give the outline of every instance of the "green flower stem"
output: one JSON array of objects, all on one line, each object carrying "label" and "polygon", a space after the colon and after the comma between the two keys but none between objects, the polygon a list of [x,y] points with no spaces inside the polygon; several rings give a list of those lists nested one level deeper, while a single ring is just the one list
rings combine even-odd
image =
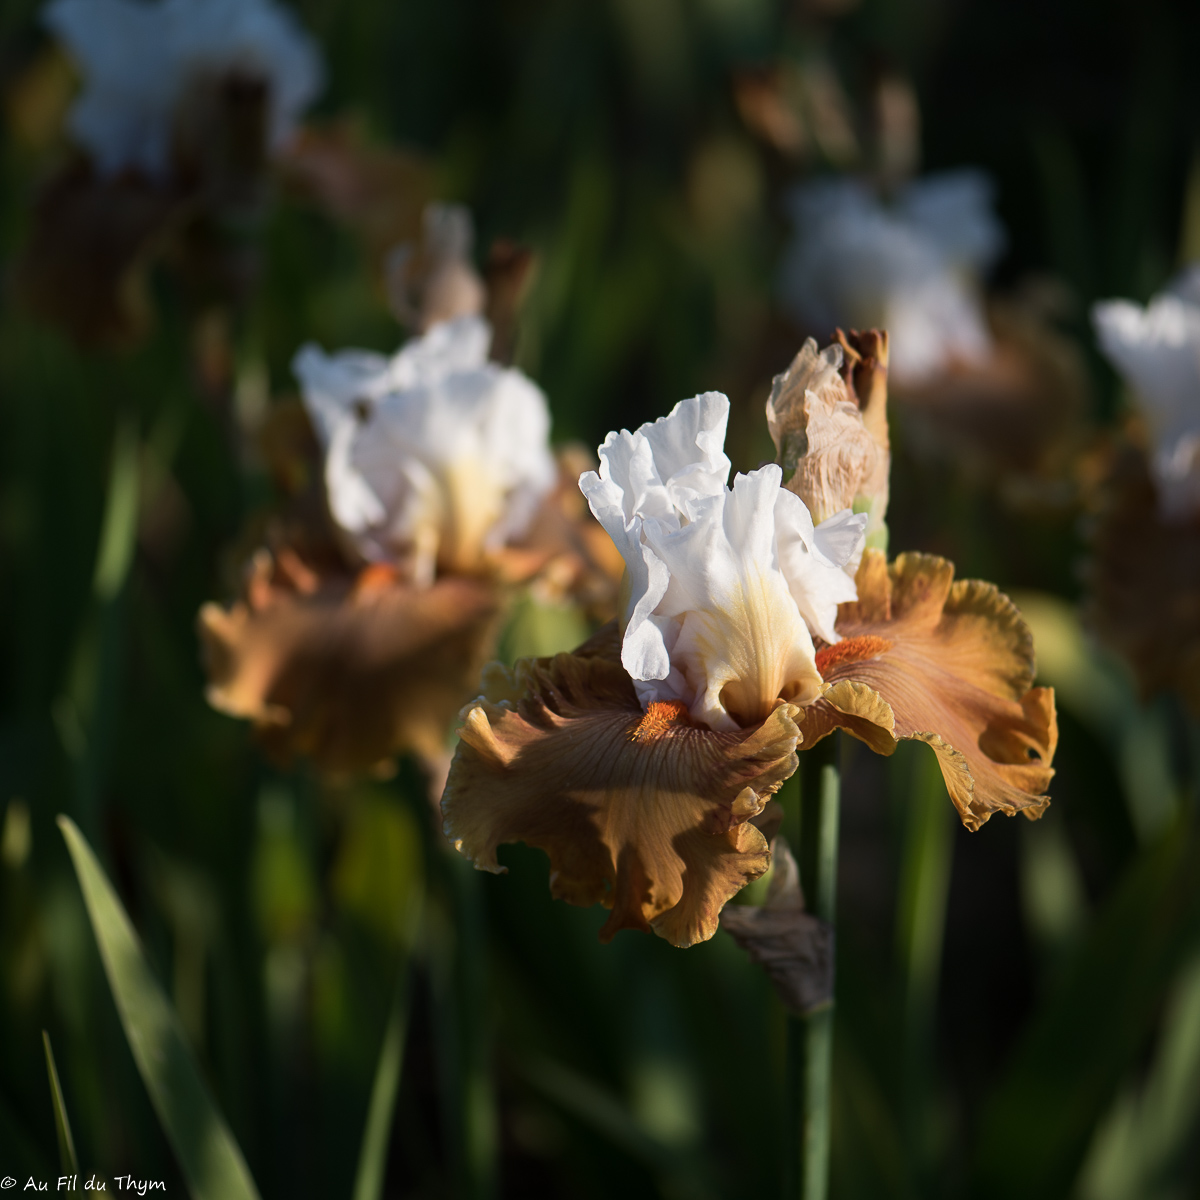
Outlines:
[{"label": "green flower stem", "polygon": [[[787,1082],[794,1139],[790,1138],[785,1183],[786,1197],[800,1196],[803,1200],[825,1200],[828,1193],[830,1139],[831,1077],[834,1018],[833,998],[827,1005],[803,1016],[788,1017]],[[834,924],[835,912],[840,792],[840,774],[836,758],[837,744],[831,736],[801,758],[804,766],[801,822],[802,880],[810,910],[823,921]]]},{"label": "green flower stem", "polygon": [[931,1072],[938,982],[940,976],[953,847],[953,815],[936,756],[927,752],[920,754],[904,800],[906,825],[900,876],[897,933],[898,964],[903,982],[903,1134],[914,1185],[920,1193],[931,1182],[929,1175],[934,1156],[930,1122],[933,1081]]}]

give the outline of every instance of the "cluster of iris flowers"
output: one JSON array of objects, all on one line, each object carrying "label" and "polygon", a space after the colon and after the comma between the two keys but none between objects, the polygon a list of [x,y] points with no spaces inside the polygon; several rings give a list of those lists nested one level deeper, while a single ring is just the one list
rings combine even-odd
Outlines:
[{"label": "cluster of iris flowers", "polygon": [[[498,848],[517,841],[545,852],[555,898],[609,910],[601,941],[628,928],[689,948],[727,928],[769,972],[785,1003],[809,1017],[833,998],[832,970],[814,996],[794,983],[816,936],[781,829],[781,790],[807,753],[840,730],[886,756],[904,739],[927,743],[963,826],[975,832],[997,813],[1037,820],[1049,805],[1058,732],[1053,690],[1035,686],[1034,640],[1018,608],[990,582],[958,579],[951,561],[889,546],[889,394],[930,430],[933,451],[991,464],[998,475],[1047,476],[1071,453],[1081,387],[1078,354],[1050,324],[986,294],[985,276],[1005,245],[986,177],[968,170],[909,180],[898,188],[849,173],[799,184],[785,197],[794,232],[781,258],[779,295],[795,336],[758,420],[775,445],[775,460],[733,477],[725,434],[749,407],[710,390],[607,436],[596,451],[552,444],[550,407],[540,386],[510,362],[532,255],[509,243],[494,245],[482,275],[474,265],[471,213],[435,200],[430,174],[398,153],[300,125],[324,75],[317,47],[272,0],[54,0],[44,23],[76,60],[84,85],[66,120],[75,148],[42,190],[16,278],[26,302],[85,344],[137,342],[150,328],[146,267],[160,255],[197,307],[245,304],[261,271],[250,235],[281,185],[355,229],[374,258],[391,313],[411,332],[395,354],[300,345],[291,366],[303,402],[277,406],[256,432],[284,496],[242,552],[240,593],[200,610],[198,628],[211,706],[248,723],[272,761],[308,761],[325,779],[388,778],[405,755],[418,763],[444,844],[484,871],[503,873]],[[1147,692],[1172,688],[1200,710],[1200,649],[1196,565],[1200,560],[1200,293],[1193,268],[1144,308],[1117,300],[1095,306],[1098,343],[1135,391],[1134,419],[1092,462],[1091,623],[1133,666]],[[507,623],[529,595],[580,613],[589,635],[568,652],[496,662]],[[775,899],[769,946],[755,936],[752,905],[725,906],[769,872]],[[232,390],[227,346],[204,344],[195,363],[214,395]],[[784,129],[771,88],[738,93],[763,128]],[[1140,599],[1145,577],[1162,578],[1169,619],[1151,618]],[[828,1059],[801,1085],[814,1108],[828,1107]],[[804,1195],[824,1195],[821,1157],[810,1145]]]}]

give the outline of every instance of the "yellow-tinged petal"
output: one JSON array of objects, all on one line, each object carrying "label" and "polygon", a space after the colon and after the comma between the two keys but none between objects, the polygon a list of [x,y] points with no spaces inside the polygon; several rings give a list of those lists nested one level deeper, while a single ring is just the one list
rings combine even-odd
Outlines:
[{"label": "yellow-tinged petal", "polygon": [[489,678],[491,696],[523,694],[519,702],[481,698],[468,708],[442,803],[446,835],[479,869],[502,872],[495,853],[499,844],[522,841],[549,854],[553,896],[584,907],[599,903],[612,910],[600,936],[605,942],[622,928],[650,929],[679,947],[711,938],[724,902],[769,867],[768,845],[751,819],[796,767],[796,706],[782,703],[754,729],[725,733],[694,726],[681,703],[657,702],[643,713],[628,674],[595,639],[586,653],[518,662],[508,684]]},{"label": "yellow-tinged petal", "polygon": [[1015,606],[992,585],[974,580],[953,582],[954,566],[938,557],[916,554],[901,555],[889,568],[881,552],[867,550],[857,576],[858,601],[840,606],[837,627],[843,641],[818,651],[817,664],[829,687],[820,700],[802,711],[798,722],[807,745],[840,726],[881,752],[890,754],[899,738],[925,741],[937,753],[950,795],[966,827],[977,830],[996,811],[1036,818],[1045,810],[1057,735],[1053,691],[1031,687],[1034,671],[1032,639]]},{"label": "yellow-tinged petal", "polygon": [[499,605],[497,591],[476,580],[446,579],[419,590],[378,569],[330,578],[284,570],[264,551],[257,561],[244,598],[227,609],[211,603],[200,610],[199,625],[209,679],[208,699],[218,710],[251,720],[267,750],[281,757],[308,756],[325,772],[342,775],[385,768],[398,752],[411,748],[432,761],[442,753],[455,714],[476,688],[480,667],[491,651]]}]

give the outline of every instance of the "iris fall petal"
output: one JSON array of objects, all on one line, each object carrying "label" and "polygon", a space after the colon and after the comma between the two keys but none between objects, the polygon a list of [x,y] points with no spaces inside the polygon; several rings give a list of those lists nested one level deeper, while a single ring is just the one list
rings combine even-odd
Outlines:
[{"label": "iris fall petal", "polygon": [[200,612],[199,625],[209,679],[208,697],[213,706],[230,715],[253,720],[261,742],[278,757],[309,756],[322,770],[335,776],[388,767],[396,754],[410,748],[432,762],[444,751],[446,733],[455,713],[473,692],[481,665],[492,651],[499,600],[495,590],[476,580],[448,578],[418,590],[375,567],[355,578],[347,573],[324,579],[301,568],[288,569],[264,551],[256,558],[244,598],[228,608],[209,603]]},{"label": "iris fall petal", "polygon": [[576,905],[602,904],[612,911],[600,935],[606,941],[622,928],[650,929],[679,947],[711,938],[724,902],[769,867],[768,843],[750,821],[796,767],[796,706],[781,703],[755,728],[721,733],[694,725],[682,705],[655,701],[644,713],[629,677],[614,656],[615,638],[603,636],[580,648],[580,653],[518,663],[515,672],[492,672],[487,678],[491,699],[483,696],[465,711],[460,743],[442,802],[447,837],[482,870],[504,871],[495,854],[499,844],[522,841],[549,855],[553,895]]},{"label": "iris fall petal", "polygon": [[818,651],[817,664],[829,688],[820,700],[803,710],[798,722],[807,745],[840,726],[885,754],[902,738],[924,741],[937,753],[947,788],[965,826],[975,830],[997,812],[1036,819],[1045,810],[1058,732],[1052,689],[1031,687],[1034,671],[1032,639],[1015,606],[992,585],[977,580],[953,581],[953,564],[930,555],[904,554],[889,566],[881,552],[867,550],[857,576],[858,600],[841,606],[837,625],[843,641]]}]

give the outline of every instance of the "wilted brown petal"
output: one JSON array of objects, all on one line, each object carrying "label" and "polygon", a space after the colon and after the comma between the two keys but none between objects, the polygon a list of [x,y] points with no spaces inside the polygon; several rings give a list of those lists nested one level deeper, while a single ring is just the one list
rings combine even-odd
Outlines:
[{"label": "wilted brown petal", "polygon": [[889,345],[888,332],[874,329],[862,331],[837,329],[833,338],[843,351],[841,374],[849,397],[858,407],[864,423],[880,453],[876,469],[883,474],[868,480],[864,490],[872,495],[886,489],[890,458],[890,440],[887,410]]},{"label": "wilted brown petal", "polygon": [[1165,520],[1144,453],[1139,447],[1127,444],[1118,450],[1106,481],[1096,489],[1092,535],[1093,554],[1089,572],[1091,590],[1086,619],[1099,636],[1129,662],[1144,696],[1164,690],[1176,690],[1200,719],[1200,516],[1171,521]]},{"label": "wilted brown petal", "polygon": [[840,606],[837,627],[844,640],[818,650],[816,665],[831,688],[797,719],[807,746],[841,726],[882,753],[891,753],[898,738],[926,741],[937,754],[950,795],[968,829],[977,829],[996,811],[1036,819],[1045,809],[1058,733],[1052,689],[1031,687],[1034,671],[1032,639],[1015,606],[991,584],[972,580],[953,582],[954,565],[933,556],[906,553],[889,566],[881,552],[867,550],[857,575],[858,601]]},{"label": "wilted brown petal", "polygon": [[801,497],[818,523],[849,507],[871,512],[868,535],[882,527],[887,504],[890,457],[886,409],[887,387],[887,334],[874,331],[846,334],[839,330],[834,344],[819,353],[814,339],[808,339],[787,371],[775,378],[767,405],[768,426],[787,480],[785,486]]},{"label": "wilted brown petal", "polygon": [[145,267],[154,249],[187,210],[187,197],[176,190],[155,184],[130,171],[110,178],[99,177],[85,158],[73,158],[48,181],[35,200],[29,239],[16,266],[17,294],[39,316],[59,326],[81,345],[129,346],[139,340],[148,330],[152,316],[145,280]]},{"label": "wilted brown petal", "polygon": [[515,672],[489,675],[489,693],[465,711],[461,739],[443,799],[446,835],[478,868],[501,873],[495,850],[502,843],[522,841],[548,853],[553,896],[577,905],[603,904],[612,911],[600,935],[605,942],[622,928],[651,929],[675,945],[688,946],[713,936],[725,901],[769,866],[768,844],[750,820],[796,767],[796,706],[782,704],[755,729],[722,734],[693,726],[681,704],[656,703],[643,713],[628,675],[610,655],[615,642],[608,637],[586,643],[586,653],[519,662]]},{"label": "wilted brown petal", "polygon": [[273,558],[263,550],[257,558],[243,598],[228,609],[210,603],[201,610],[199,624],[209,680],[208,697],[213,706],[231,715],[251,719],[266,749],[280,757],[309,756],[321,770],[338,775],[384,770],[398,753],[409,748],[434,761],[444,747],[456,711],[476,690],[480,668],[491,651],[500,604],[496,590],[475,580],[445,579],[426,589],[411,588],[384,570],[370,568],[356,579],[348,575],[322,578],[285,553]]},{"label": "wilted brown petal", "polygon": [[807,1014],[828,1005],[833,997],[833,953],[834,933],[832,927],[806,911],[797,865],[786,841],[777,836],[771,845],[772,871],[765,903],[761,906],[729,905],[721,913],[721,925],[747,953],[751,960],[765,969],[783,1003],[793,1012]]}]

